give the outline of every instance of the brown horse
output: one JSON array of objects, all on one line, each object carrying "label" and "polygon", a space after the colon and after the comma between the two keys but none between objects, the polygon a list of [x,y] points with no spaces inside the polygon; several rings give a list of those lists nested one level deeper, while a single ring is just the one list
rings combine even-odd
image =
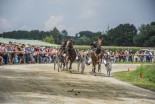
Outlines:
[{"label": "brown horse", "polygon": [[92,53],[91,54],[92,61],[93,69],[92,67],[92,72],[95,73],[96,76],[96,66],[98,63],[98,71],[101,71],[101,66],[103,53],[101,47],[102,40],[100,39],[99,38],[98,42],[97,42],[95,47],[94,48]]},{"label": "brown horse", "polygon": [[91,55],[92,60],[93,70],[92,69],[93,73],[97,74],[96,73],[96,66],[98,63],[98,71],[101,71],[101,67],[102,57],[102,53],[99,52],[98,48],[96,48],[96,49]]},{"label": "brown horse", "polygon": [[70,40],[67,41],[66,52],[66,67],[68,70],[68,64],[70,61],[69,70],[70,74],[71,72],[70,68],[71,70],[72,68],[72,64],[76,58],[76,53],[73,47],[72,41]]}]

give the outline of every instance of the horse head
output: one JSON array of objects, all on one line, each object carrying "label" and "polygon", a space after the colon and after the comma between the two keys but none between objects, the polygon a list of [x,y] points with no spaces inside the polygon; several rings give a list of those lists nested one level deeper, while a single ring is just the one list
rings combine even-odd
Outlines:
[{"label": "horse head", "polygon": [[65,41],[64,39],[61,43],[62,48],[63,47],[66,47],[67,43],[66,39]]},{"label": "horse head", "polygon": [[66,47],[70,49],[71,48],[73,48],[73,45],[72,40],[68,40],[67,42],[67,46]]}]

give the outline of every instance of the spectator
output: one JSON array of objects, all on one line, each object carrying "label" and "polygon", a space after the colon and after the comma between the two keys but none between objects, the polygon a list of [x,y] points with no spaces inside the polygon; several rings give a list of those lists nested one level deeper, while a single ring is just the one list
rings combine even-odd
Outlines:
[{"label": "spectator", "polygon": [[116,49],[115,54],[115,59],[116,61],[114,62],[118,62],[119,58],[119,50],[117,51]]},{"label": "spectator", "polygon": [[15,53],[13,59],[13,63],[12,61],[13,64],[18,63],[18,58],[17,53]]},{"label": "spectator", "polygon": [[2,48],[0,43],[0,65],[3,65],[3,61],[4,63],[3,58],[3,53]]},{"label": "spectator", "polygon": [[152,49],[150,52],[151,57],[150,55],[151,61],[153,64],[154,60],[154,53]]},{"label": "spectator", "polygon": [[155,50],[153,50],[153,61],[152,61],[154,64],[155,60]]},{"label": "spectator", "polygon": [[137,51],[134,56],[134,62],[137,62],[139,58],[139,51]]},{"label": "spectator", "polygon": [[133,54],[132,50],[130,50],[129,53],[129,61],[132,62],[133,62],[132,54]]},{"label": "spectator", "polygon": [[143,62],[144,62],[144,52],[142,52],[144,51],[140,52],[140,61]]},{"label": "spectator", "polygon": [[[25,63],[26,60],[26,63],[51,63],[54,56],[52,55],[57,55],[58,50],[55,46],[55,48],[46,47],[34,46],[30,45],[18,44],[14,42],[9,42],[9,44],[4,44],[0,43],[0,65],[5,64],[12,64],[21,63]],[[128,62],[128,61],[132,62],[134,58],[135,63],[136,62],[139,61],[139,58],[141,62],[147,61],[148,62],[154,62],[155,60],[155,50],[151,51],[145,51],[147,52],[141,51],[135,53],[134,54],[132,50],[118,51],[120,50],[112,51],[107,50],[103,52],[107,53],[105,54],[104,54],[107,59],[110,59],[111,62],[117,62],[123,60],[123,62]],[[87,54],[91,51],[89,50],[83,50],[84,55],[85,54]]]},{"label": "spectator", "polygon": [[129,60],[129,50],[125,50],[124,55],[125,53],[125,59],[127,63]]},{"label": "spectator", "polygon": [[116,60],[115,57],[115,52],[113,50],[111,53],[111,62],[114,62],[114,64]]},{"label": "spectator", "polygon": [[146,62],[150,62],[151,57],[151,53],[149,51],[145,51],[146,58]]},{"label": "spectator", "polygon": [[125,55],[123,49],[121,52],[120,50],[119,57],[119,62],[120,62],[122,58],[124,63],[125,59],[125,57],[124,59]]}]

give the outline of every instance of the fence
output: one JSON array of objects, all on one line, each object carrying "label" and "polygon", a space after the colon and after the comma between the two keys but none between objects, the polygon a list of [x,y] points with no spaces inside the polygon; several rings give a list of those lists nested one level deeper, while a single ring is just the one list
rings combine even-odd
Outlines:
[{"label": "fence", "polygon": [[9,51],[5,52],[0,52],[0,57],[4,59],[1,59],[0,61],[3,61],[5,65],[6,64],[24,63],[22,64],[30,63],[51,63],[53,59],[53,55],[55,54],[47,55],[47,53],[45,52],[22,52],[24,51],[12,52]]},{"label": "fence", "polygon": [[[52,56],[56,55],[52,53],[40,52],[26,52],[20,51],[16,52],[8,51],[6,52],[0,52],[0,64],[17,64],[17,63],[21,64],[24,63],[22,64],[38,63],[51,63],[54,59],[54,57]],[[144,62],[154,62],[155,60],[155,55],[139,54],[130,54],[128,55],[123,56],[117,55],[119,56],[113,55],[115,56],[107,55],[108,58],[109,56],[110,61],[115,63],[116,62],[120,62],[122,59],[124,63],[129,61],[134,62],[139,62],[137,61]]]}]

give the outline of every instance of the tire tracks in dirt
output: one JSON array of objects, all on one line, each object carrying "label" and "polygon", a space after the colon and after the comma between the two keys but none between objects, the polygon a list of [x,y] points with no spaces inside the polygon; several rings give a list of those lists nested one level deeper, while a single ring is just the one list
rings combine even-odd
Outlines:
[{"label": "tire tracks in dirt", "polygon": [[[3,84],[1,93],[4,98],[4,102],[1,102],[0,100],[1,103],[5,103],[7,99],[7,102],[12,103],[25,104],[22,100],[15,96],[14,97],[14,93],[12,92],[13,91],[8,88],[6,88],[6,86],[9,86],[7,82],[6,83],[7,80],[5,79],[7,79],[4,75],[1,79],[2,83]],[[3,72],[7,69],[1,69],[1,72]],[[9,84],[10,84],[10,83],[9,82]],[[5,85],[6,84],[8,85]],[[11,87],[12,87],[12,86],[11,85]],[[4,87],[4,86],[5,86],[5,87]]]}]

